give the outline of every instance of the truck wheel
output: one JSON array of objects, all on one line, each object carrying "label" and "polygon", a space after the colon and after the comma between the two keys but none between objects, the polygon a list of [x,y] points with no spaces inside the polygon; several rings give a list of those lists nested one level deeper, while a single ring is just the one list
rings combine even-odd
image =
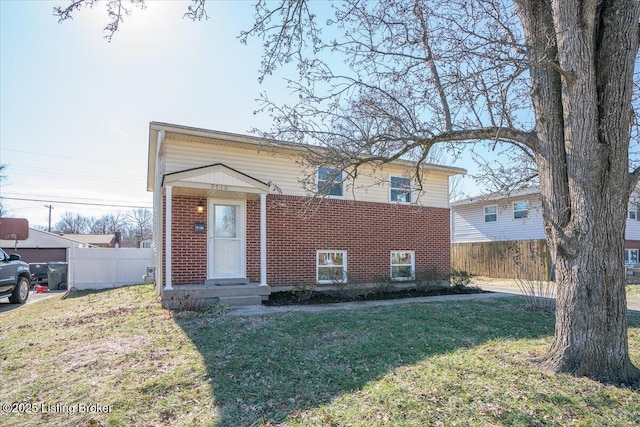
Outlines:
[{"label": "truck wheel", "polygon": [[24,277],[20,277],[18,281],[17,285],[14,289],[11,296],[9,298],[10,303],[15,304],[24,304],[29,296],[30,284],[29,280]]}]

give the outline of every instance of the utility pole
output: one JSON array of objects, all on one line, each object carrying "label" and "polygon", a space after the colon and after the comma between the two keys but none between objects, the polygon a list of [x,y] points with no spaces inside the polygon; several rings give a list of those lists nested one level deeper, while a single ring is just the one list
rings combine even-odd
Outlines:
[{"label": "utility pole", "polygon": [[49,209],[48,224],[48,232],[51,232],[51,211],[54,207],[51,205],[44,205],[46,206],[44,207]]}]

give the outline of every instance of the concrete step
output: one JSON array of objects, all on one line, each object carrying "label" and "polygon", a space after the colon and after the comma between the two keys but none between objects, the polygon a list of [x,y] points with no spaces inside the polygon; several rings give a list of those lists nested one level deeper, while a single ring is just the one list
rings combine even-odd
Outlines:
[{"label": "concrete step", "polygon": [[227,306],[237,306],[258,305],[262,304],[262,296],[232,296],[230,297],[220,297],[219,300],[220,303]]},{"label": "concrete step", "polygon": [[268,296],[271,292],[271,288],[268,286],[261,286],[254,284],[250,284],[248,285],[218,286],[180,286],[176,286],[173,291],[164,291],[165,297],[169,298],[174,295],[181,295],[188,294],[195,297],[202,298],[232,297],[255,296]]},{"label": "concrete step", "polygon": [[249,284],[248,278],[235,278],[231,279],[205,279],[205,286],[228,286],[245,285]]}]

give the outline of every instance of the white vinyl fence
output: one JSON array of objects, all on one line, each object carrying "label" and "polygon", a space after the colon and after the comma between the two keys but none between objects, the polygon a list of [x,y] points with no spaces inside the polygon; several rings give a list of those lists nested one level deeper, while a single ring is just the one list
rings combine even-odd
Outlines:
[{"label": "white vinyl fence", "polygon": [[142,283],[147,267],[154,265],[153,252],[152,248],[71,248],[69,255],[69,286],[78,289],[104,289]]}]

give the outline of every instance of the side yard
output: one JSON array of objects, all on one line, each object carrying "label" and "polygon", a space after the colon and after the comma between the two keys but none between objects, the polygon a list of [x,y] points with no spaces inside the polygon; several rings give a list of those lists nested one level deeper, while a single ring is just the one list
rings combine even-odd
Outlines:
[{"label": "side yard", "polygon": [[[375,308],[239,317],[213,311],[173,313],[161,308],[148,285],[100,291],[82,291],[63,298],[58,296],[0,314],[0,370],[2,374],[0,425],[17,426],[195,426],[283,425],[287,426],[376,425],[400,426],[429,425],[640,425],[640,390],[601,384],[585,379],[539,372],[529,360],[544,353],[553,330],[553,316],[541,311],[527,311],[521,299],[512,297],[485,301],[434,302]],[[629,314],[631,358],[640,365],[640,314]]]},{"label": "side yard", "polygon": [[[507,279],[493,278],[481,276],[474,276],[471,280],[471,284],[489,290],[497,288],[509,288],[518,289],[519,285],[517,279]],[[636,300],[640,301],[640,284],[630,284],[626,286],[627,298],[630,300]]]}]

